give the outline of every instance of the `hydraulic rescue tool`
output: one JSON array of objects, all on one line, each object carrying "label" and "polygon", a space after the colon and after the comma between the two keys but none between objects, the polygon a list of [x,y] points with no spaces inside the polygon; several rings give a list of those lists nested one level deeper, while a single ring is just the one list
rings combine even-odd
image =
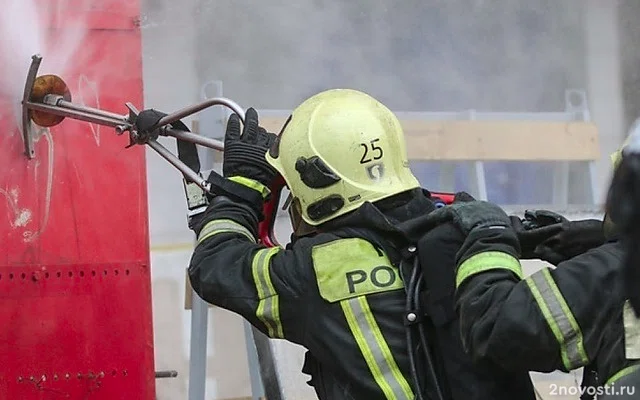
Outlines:
[{"label": "hydraulic rescue tool", "polygon": [[[59,76],[49,74],[38,76],[38,72],[42,59],[41,55],[34,55],[27,76],[22,103],[22,131],[26,156],[31,159],[35,156],[33,144],[36,131],[33,124],[43,127],[51,127],[61,123],[66,117],[114,128],[118,135],[128,133],[130,142],[127,147],[135,145],[147,145],[174,166],[182,173],[190,217],[197,215],[206,209],[211,188],[211,180],[222,179],[215,171],[201,171],[196,144],[212,149],[224,151],[224,142],[209,138],[191,132],[180,120],[212,106],[221,105],[231,109],[244,122],[244,110],[232,100],[222,97],[211,98],[163,117],[148,131],[137,131],[136,124],[139,112],[133,104],[126,102],[127,114],[119,114],[99,109],[74,104],[68,86]],[[268,246],[278,245],[274,231],[274,226],[281,193],[284,186],[284,180],[279,178],[271,189],[271,194],[264,206],[264,218],[259,227],[260,242]],[[156,140],[161,136],[174,137],[177,141],[178,154],[177,156]]]}]

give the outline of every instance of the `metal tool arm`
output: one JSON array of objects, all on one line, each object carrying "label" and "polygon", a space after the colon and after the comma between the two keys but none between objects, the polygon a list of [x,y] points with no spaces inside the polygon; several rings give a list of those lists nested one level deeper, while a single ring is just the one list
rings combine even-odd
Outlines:
[{"label": "metal tool arm", "polygon": [[200,103],[183,108],[183,109],[168,115],[164,117],[158,122],[157,127],[161,127],[168,125],[212,106],[217,105],[221,105],[230,109],[240,116],[241,119],[244,123],[245,112],[235,101],[222,97],[214,97],[206,100]]},{"label": "metal tool arm", "polygon": [[224,149],[224,143],[221,141],[202,136],[198,134],[181,130],[175,129],[166,126],[162,126],[159,131],[159,134],[163,136],[170,136],[180,140],[191,142],[205,147],[221,151],[225,150]]},{"label": "metal tool arm", "polygon": [[[139,144],[147,144],[147,139],[154,139],[158,136],[172,136],[177,139],[187,141],[220,151],[224,149],[223,143],[190,132],[173,129],[170,125],[184,118],[216,105],[221,105],[229,108],[238,115],[243,123],[245,115],[244,110],[237,103],[230,99],[222,97],[211,98],[187,107],[165,116],[157,123],[155,132],[137,132],[135,128],[135,121],[139,112],[132,104],[126,103],[129,113],[123,115],[95,108],[75,104],[64,97],[69,95],[68,88],[61,78],[53,75],[47,75],[48,81],[38,76],[38,71],[43,58],[37,54],[32,57],[32,62],[27,77],[22,101],[23,113],[23,132],[27,156],[33,158],[33,133],[31,127],[32,111],[38,111],[48,114],[62,117],[49,126],[60,123],[65,117],[115,128],[118,135],[128,131],[133,135],[132,142]],[[62,90],[67,92],[65,96],[58,93]]]},{"label": "metal tool arm", "polygon": [[[42,111],[51,114],[97,124],[114,128],[124,126],[131,130],[132,126],[126,115],[122,116],[94,108],[76,105],[65,101],[62,96],[47,95],[42,103],[37,103],[29,101],[25,104],[28,109],[33,110]],[[73,106],[68,108],[67,103]]]},{"label": "metal tool arm", "polygon": [[110,127],[115,128],[117,134],[129,133],[130,145],[137,144],[146,144],[182,172],[186,179],[190,180],[208,193],[210,187],[206,180],[188,166],[156,140],[160,136],[169,136],[174,137],[178,140],[192,143],[220,151],[224,151],[224,142],[204,137],[194,133],[173,128],[171,124],[212,106],[221,105],[229,108],[238,115],[244,124],[245,111],[235,102],[229,99],[221,97],[212,98],[187,107],[163,117],[152,132],[138,132],[135,125],[139,111],[131,103],[127,103],[128,113],[123,115],[99,109],[73,103],[67,86],[61,78],[53,75],[38,76],[38,70],[42,60],[41,55],[34,55],[27,77],[22,103],[23,111],[23,119],[22,123],[25,153],[30,159],[34,157],[33,141],[35,134],[31,122],[42,122],[44,116],[59,116],[48,121],[46,126],[52,126],[61,122],[65,117]]},{"label": "metal tool arm", "polygon": [[155,151],[162,157],[184,174],[184,176],[207,192],[211,191],[210,184],[201,176],[186,165],[181,160],[165,147],[154,139],[150,139],[146,144]]}]

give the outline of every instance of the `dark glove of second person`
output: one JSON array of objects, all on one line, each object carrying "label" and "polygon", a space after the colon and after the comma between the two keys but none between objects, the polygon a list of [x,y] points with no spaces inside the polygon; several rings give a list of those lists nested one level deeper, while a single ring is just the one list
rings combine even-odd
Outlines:
[{"label": "dark glove of second person", "polygon": [[537,259],[540,257],[536,253],[536,248],[546,240],[556,235],[562,231],[562,222],[568,221],[564,217],[556,213],[545,210],[526,210],[523,221],[517,216],[510,216],[513,228],[519,240],[521,248],[521,259]]},{"label": "dark glove of second person", "polygon": [[525,211],[525,220],[518,228],[516,220],[512,217],[513,224],[523,249],[521,258],[537,258],[555,265],[574,257],[601,245],[606,241],[602,221],[594,219],[570,221],[558,214],[547,210]]},{"label": "dark glove of second person", "polygon": [[225,178],[240,177],[247,178],[256,181],[269,188],[277,175],[277,171],[267,163],[265,155],[277,137],[275,134],[267,132],[264,128],[259,126],[257,111],[253,108],[246,109],[244,127],[241,131],[241,123],[237,114],[232,114],[229,118],[224,142],[223,165],[223,174]]},{"label": "dark glove of second person", "polygon": [[606,241],[604,233],[602,221],[594,219],[587,219],[589,220],[569,221],[561,224],[562,230],[536,247],[534,253],[541,259],[555,265],[579,255],[589,250],[602,245]]}]

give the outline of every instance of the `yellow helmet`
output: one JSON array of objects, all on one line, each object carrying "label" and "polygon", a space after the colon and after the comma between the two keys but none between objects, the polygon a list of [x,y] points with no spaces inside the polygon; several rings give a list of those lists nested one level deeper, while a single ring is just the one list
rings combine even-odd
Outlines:
[{"label": "yellow helmet", "polygon": [[283,127],[277,140],[266,156],[267,161],[282,175],[291,193],[293,202],[303,221],[312,226],[316,226],[356,209],[366,202],[374,202],[420,186],[409,167],[403,131],[399,120],[388,108],[366,93],[349,89],[333,89],[321,92],[307,99],[295,109]]}]

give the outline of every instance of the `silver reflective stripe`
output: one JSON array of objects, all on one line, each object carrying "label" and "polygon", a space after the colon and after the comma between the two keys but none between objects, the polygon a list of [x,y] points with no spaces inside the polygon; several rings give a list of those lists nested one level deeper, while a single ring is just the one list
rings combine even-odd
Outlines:
[{"label": "silver reflective stripe", "polygon": [[283,329],[279,313],[279,297],[271,280],[269,268],[271,258],[282,249],[278,247],[274,247],[260,250],[255,254],[252,265],[252,272],[255,285],[259,300],[258,306],[256,310],[256,315],[264,324],[268,331],[268,336],[272,338],[284,338]]},{"label": "silver reflective stripe", "polygon": [[234,221],[226,219],[219,220],[214,220],[209,222],[205,226],[201,231],[198,237],[198,244],[210,237],[216,234],[223,233],[238,233],[244,235],[248,238],[255,244],[256,240],[249,230],[245,227],[238,223]]},{"label": "silver reflective stripe", "polygon": [[549,326],[557,340],[560,346],[561,354],[564,365],[567,370],[572,370],[588,364],[589,360],[584,348],[582,332],[570,309],[550,273],[548,268],[544,268],[525,279]]},{"label": "silver reflective stripe", "polygon": [[636,317],[633,309],[627,299],[624,304],[623,318],[625,335],[625,359],[634,360],[640,359],[640,320]]},{"label": "silver reflective stripe", "polygon": [[374,378],[388,400],[413,400],[413,392],[408,382],[403,375],[394,359],[392,354],[376,322],[365,295],[340,302],[351,330],[365,360]]}]

